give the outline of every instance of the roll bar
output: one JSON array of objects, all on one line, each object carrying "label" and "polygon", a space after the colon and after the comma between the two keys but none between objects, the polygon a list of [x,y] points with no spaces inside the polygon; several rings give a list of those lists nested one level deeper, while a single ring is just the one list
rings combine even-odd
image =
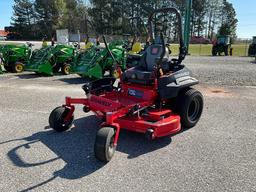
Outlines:
[{"label": "roll bar", "polygon": [[163,8],[154,10],[150,15],[148,19],[149,31],[149,38],[154,41],[155,40],[155,36],[153,28],[153,23],[152,21],[154,17],[157,13],[174,13],[176,16],[178,21],[178,25],[179,41],[180,46],[179,51],[179,57],[176,63],[176,64],[180,64],[184,59],[186,55],[186,48],[184,42],[183,34],[182,23],[182,18],[180,12],[175,8],[169,7],[171,8]]},{"label": "roll bar", "polygon": [[[141,33],[137,27],[135,26],[134,28],[133,27],[133,20],[136,20],[141,22],[142,24],[143,29],[147,36],[149,35],[148,30],[143,21],[141,17],[131,17],[130,19],[129,17],[129,22],[131,25],[131,29],[132,31],[136,36],[136,32],[138,33],[140,36],[141,34]],[[134,30],[135,27],[136,31],[137,32],[134,31],[133,28]]]}]

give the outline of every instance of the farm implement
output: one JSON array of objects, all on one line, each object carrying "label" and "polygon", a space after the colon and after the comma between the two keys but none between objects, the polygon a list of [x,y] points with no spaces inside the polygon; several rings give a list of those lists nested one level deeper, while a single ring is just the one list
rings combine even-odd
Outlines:
[{"label": "farm implement", "polygon": [[26,66],[26,70],[35,72],[39,74],[48,75],[52,75],[55,73],[59,72],[60,69],[62,73],[62,74],[67,75],[70,73],[70,68],[75,56],[77,53],[76,48],[72,46],[66,45],[57,45],[54,47],[50,46],[42,48],[38,50],[34,51],[29,62]]},{"label": "farm implement", "polygon": [[[111,76],[115,75],[115,68],[117,63],[119,63],[121,70],[125,70],[126,55],[126,51],[123,47],[123,41],[114,41],[112,42],[108,45],[104,39],[105,47],[106,48],[99,48],[101,47],[95,45],[88,49],[84,52],[81,52],[76,58],[74,63],[71,68],[71,73],[75,73],[78,74],[83,77],[87,77],[97,79],[103,78],[106,72]],[[115,60],[113,60],[113,59],[109,53],[108,48],[114,56]]]},{"label": "farm implement", "polygon": [[23,72],[26,64],[28,63],[32,53],[32,46],[34,46],[30,43],[19,45],[7,44],[9,45],[3,45],[0,49],[1,53],[0,54],[1,60],[6,71],[8,72],[19,73]]}]

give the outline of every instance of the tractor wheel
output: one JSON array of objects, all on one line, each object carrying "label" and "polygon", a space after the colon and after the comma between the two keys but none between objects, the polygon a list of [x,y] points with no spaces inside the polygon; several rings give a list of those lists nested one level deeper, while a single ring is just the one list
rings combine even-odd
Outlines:
[{"label": "tractor wheel", "polygon": [[12,72],[17,73],[22,73],[24,70],[24,64],[20,62],[16,62],[12,67]]},{"label": "tractor wheel", "polygon": [[212,51],[212,56],[217,56],[217,52],[214,48]]},{"label": "tractor wheel", "polygon": [[229,56],[228,49],[227,47],[225,50],[225,56]]},{"label": "tractor wheel", "polygon": [[116,148],[114,145],[115,130],[111,127],[104,127],[100,129],[99,129],[97,133],[94,148],[94,152],[97,159],[104,162],[109,162],[113,156],[115,152]]},{"label": "tractor wheel", "polygon": [[56,64],[53,68],[52,66],[53,73],[58,73],[60,69],[60,66]]},{"label": "tractor wheel", "polygon": [[195,126],[199,120],[201,116],[203,109],[203,98],[202,94],[198,91],[194,89],[190,88],[181,93],[180,96],[178,104],[178,111],[180,115],[181,119],[181,124],[183,128],[191,128]]},{"label": "tractor wheel", "polygon": [[71,74],[70,73],[71,65],[69,64],[65,64],[67,63],[63,64],[61,71],[62,71],[62,74],[67,75]]},{"label": "tractor wheel", "polygon": [[51,113],[49,117],[49,123],[50,127],[54,129],[55,131],[59,132],[63,132],[67,130],[71,127],[72,124],[74,119],[74,115],[73,114],[70,120],[66,122],[64,122],[64,119],[68,113],[70,109],[63,107],[56,107]]},{"label": "tractor wheel", "polygon": [[13,67],[9,66],[4,65],[5,70],[8,72],[12,72],[12,68]]},{"label": "tractor wheel", "polygon": [[248,55],[249,57],[253,55],[251,54],[252,52],[252,47],[250,46],[248,50]]}]

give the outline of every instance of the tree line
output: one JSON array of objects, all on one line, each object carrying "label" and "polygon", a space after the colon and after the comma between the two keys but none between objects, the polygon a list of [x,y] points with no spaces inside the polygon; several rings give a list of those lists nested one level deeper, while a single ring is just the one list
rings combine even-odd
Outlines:
[{"label": "tree line", "polygon": [[[185,14],[186,0],[14,0],[13,13],[11,25],[8,29],[22,39],[40,39],[45,36],[49,38],[55,34],[56,29],[67,29],[73,33],[77,33],[78,29],[82,33],[87,33],[91,30],[86,21],[87,18],[91,20],[95,29],[99,34],[120,35],[129,31],[129,17],[141,17],[144,22],[146,22],[150,12],[154,9],[165,7],[175,7],[179,9],[183,15]],[[236,13],[233,5],[226,0],[193,0],[191,17],[190,34],[192,36],[202,36],[213,39],[216,34],[229,35],[236,39],[236,28],[238,20],[236,18]],[[173,17],[167,18],[172,20],[174,20],[165,25],[175,26],[175,21]],[[162,19],[160,24],[166,20]],[[175,29],[173,34],[175,38]]]}]

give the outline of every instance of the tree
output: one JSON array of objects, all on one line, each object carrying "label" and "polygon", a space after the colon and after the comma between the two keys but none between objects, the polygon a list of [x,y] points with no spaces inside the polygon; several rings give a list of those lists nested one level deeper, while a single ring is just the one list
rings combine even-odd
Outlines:
[{"label": "tree", "polygon": [[13,13],[13,15],[11,19],[12,20],[11,25],[13,26],[12,30],[15,32],[18,32],[20,36],[27,36],[28,38],[32,38],[33,34],[31,30],[32,26],[34,23],[34,16],[33,11],[34,13],[33,1],[29,0],[14,0]]},{"label": "tree", "polygon": [[192,34],[195,35],[195,32],[197,36],[201,36],[203,33],[204,32],[206,23],[207,23],[205,19],[206,18],[207,8],[207,4],[206,0],[193,0],[192,9],[193,9],[192,20],[192,24],[191,31],[192,29]]},{"label": "tree", "polygon": [[85,22],[87,10],[85,6],[81,0],[64,0],[65,4],[65,9],[66,11],[62,14],[64,14],[63,21],[63,25],[57,27],[66,27],[70,32],[74,32],[75,34],[79,29],[81,32],[85,32],[86,30],[86,26]]},{"label": "tree", "polygon": [[207,34],[208,38],[213,39],[215,32],[216,34],[216,29],[217,29],[220,23],[221,13],[222,15],[223,4],[223,0],[207,0]]},{"label": "tree", "polygon": [[58,26],[63,26],[62,23],[63,20],[66,12],[66,5],[64,0],[35,0],[35,9],[36,13],[37,25],[39,26],[41,34],[39,35],[43,36],[45,35],[49,37],[51,37],[53,33],[54,34],[56,29],[60,27]]},{"label": "tree", "polygon": [[236,30],[238,21],[236,17],[236,12],[232,4],[233,3],[230,3],[225,0],[224,0],[223,4],[222,17],[222,21],[221,25],[219,29],[219,34],[222,35],[230,35],[233,39],[236,38]]},{"label": "tree", "polygon": [[[82,34],[88,32],[86,20],[88,17],[92,22],[96,30],[100,34],[105,34],[120,35],[126,33],[130,33],[130,25],[128,21],[129,17],[140,17],[146,25],[149,14],[155,9],[166,7],[175,7],[179,9],[184,16],[185,10],[185,0],[104,0],[19,0],[15,0],[15,5],[13,6],[14,12],[12,19],[12,24],[14,31],[19,32],[24,38],[42,38],[45,34],[49,37],[55,33],[56,29],[61,29],[66,28],[71,32],[75,33],[79,30]],[[201,36],[205,35],[212,39],[217,32],[221,34],[229,34],[235,37],[237,21],[235,11],[231,3],[226,0],[193,0],[191,22],[191,36]],[[177,40],[177,25],[175,15],[158,14],[153,19],[155,30],[170,35],[172,40]]]}]

